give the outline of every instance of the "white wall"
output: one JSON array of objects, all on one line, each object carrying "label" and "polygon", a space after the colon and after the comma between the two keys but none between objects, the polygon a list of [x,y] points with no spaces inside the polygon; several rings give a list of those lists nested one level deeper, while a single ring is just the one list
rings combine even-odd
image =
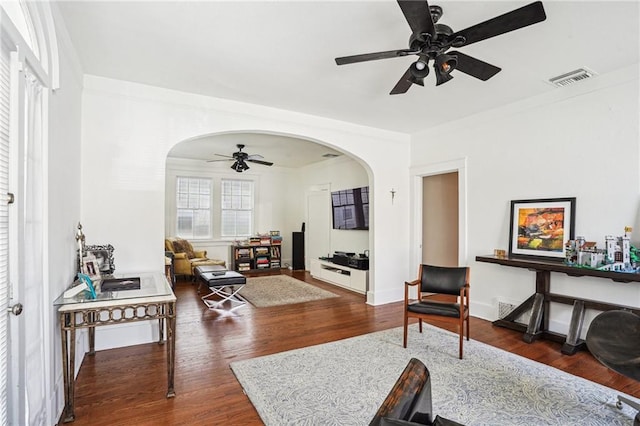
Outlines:
[{"label": "white wall", "polygon": [[[351,153],[370,169],[374,200],[386,198],[386,202],[375,202],[372,216],[374,231],[370,231],[372,253],[383,261],[376,263],[373,256],[370,277],[372,288],[369,303],[377,304],[400,299],[408,261],[408,195],[409,137],[401,134],[270,108],[240,103],[92,76],[85,76],[82,113],[82,221],[91,244],[111,244],[115,247],[116,272],[159,271],[163,269],[163,242],[165,231],[165,164],[168,151],[177,143],[199,135],[233,131],[257,131],[301,137]],[[109,345],[117,346],[118,342],[100,338],[100,328],[96,344],[97,350]],[[392,187],[398,191],[395,204],[391,204],[388,194]],[[139,341],[151,341],[148,331],[139,335]]]},{"label": "white wall", "polygon": [[[327,184],[332,191],[361,187],[370,185],[366,170],[357,161],[345,156],[341,156],[333,159],[303,167],[298,170],[298,177],[299,185],[306,189]],[[361,253],[365,250],[370,250],[369,231],[359,230],[343,230],[329,229],[330,241],[329,253],[341,251]],[[371,204],[376,201],[372,199]]]},{"label": "white wall", "polygon": [[[472,315],[496,320],[495,302],[498,297],[517,303],[521,302],[534,292],[535,274],[530,271],[475,262],[475,256],[491,254],[495,248],[507,249],[510,200],[576,196],[576,234],[602,243],[606,234],[622,235],[625,226],[635,226],[632,241],[640,241],[638,198],[640,178],[639,167],[639,67],[635,66],[550,92],[544,95],[442,126],[412,136],[412,157],[415,167],[467,158],[468,263],[472,268]],[[562,274],[552,274],[551,292],[637,307],[640,306],[640,286],[635,283],[625,284],[597,278],[572,278]],[[570,318],[570,306],[552,306],[551,330],[566,333]]]},{"label": "white wall", "polygon": [[[48,228],[48,258],[49,272],[46,290],[50,296],[49,305],[53,311],[50,320],[51,329],[48,334],[51,341],[50,365],[47,370],[51,372],[51,389],[47,389],[50,410],[56,417],[51,421],[56,422],[64,404],[63,389],[60,328],[58,316],[53,306],[53,301],[74,281],[76,270],[76,246],[75,235],[76,227],[81,218],[80,185],[81,153],[81,106],[82,72],[64,27],[57,24],[59,64],[59,88],[51,94],[49,106],[48,183]],[[77,333],[79,347],[76,359],[78,370],[84,353],[86,333]],[[55,3],[51,4],[55,21],[60,22]]]}]

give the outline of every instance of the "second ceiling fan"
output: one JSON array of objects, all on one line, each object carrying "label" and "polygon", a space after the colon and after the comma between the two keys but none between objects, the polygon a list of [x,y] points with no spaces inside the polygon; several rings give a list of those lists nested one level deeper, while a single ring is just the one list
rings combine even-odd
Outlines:
[{"label": "second ceiling fan", "polygon": [[481,80],[485,81],[497,74],[501,68],[464,54],[458,51],[449,51],[450,48],[458,48],[528,26],[545,20],[546,16],[542,3],[538,1],[459,31],[455,32],[448,26],[438,22],[443,12],[440,6],[429,6],[427,1],[398,0],[399,5],[412,31],[409,41],[409,48],[397,50],[377,52],[336,58],[337,66],[367,61],[414,55],[419,58],[411,65],[389,94],[399,94],[407,92],[413,83],[424,86],[424,79],[429,73],[429,62],[432,60],[437,86],[454,78],[449,74],[455,69]]},{"label": "second ceiling fan", "polygon": [[246,146],[243,144],[237,144],[238,151],[233,153],[232,156],[229,156],[221,154],[214,154],[218,156],[225,157],[225,159],[207,160],[207,162],[228,161],[234,161],[231,167],[234,170],[239,173],[249,169],[247,162],[250,162],[267,166],[272,166],[273,162],[263,161],[262,156],[258,154],[249,154],[241,150]]}]

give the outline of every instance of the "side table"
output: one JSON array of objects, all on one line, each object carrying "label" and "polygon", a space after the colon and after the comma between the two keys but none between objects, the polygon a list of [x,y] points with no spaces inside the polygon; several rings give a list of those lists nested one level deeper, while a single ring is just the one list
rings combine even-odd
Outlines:
[{"label": "side table", "polygon": [[100,291],[100,283],[96,282],[97,297],[89,300],[87,292],[82,292],[70,298],[59,297],[54,303],[58,308],[61,332],[65,406],[62,417],[63,423],[75,421],[74,405],[75,383],[76,332],[78,328],[88,328],[89,336],[89,355],[95,355],[95,327],[130,322],[150,320],[158,320],[159,328],[159,344],[164,344],[164,332],[166,327],[167,373],[168,380],[166,398],[175,397],[174,381],[175,355],[176,298],[165,275],[160,273],[126,274],[115,278],[140,277],[140,289],[105,292]]}]

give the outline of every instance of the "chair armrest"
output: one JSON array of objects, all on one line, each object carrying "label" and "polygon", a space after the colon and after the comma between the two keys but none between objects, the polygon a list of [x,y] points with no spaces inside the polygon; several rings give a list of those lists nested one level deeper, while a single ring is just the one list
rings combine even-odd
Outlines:
[{"label": "chair armrest", "polygon": [[186,253],[175,253],[175,258],[176,260],[181,259],[187,259],[187,257]]},{"label": "chair armrest", "polygon": [[198,258],[206,258],[207,254],[207,251],[205,250],[201,251],[194,251],[195,257]]},{"label": "chair armrest", "polygon": [[405,310],[406,310],[409,300],[409,287],[418,285],[422,281],[419,279],[415,279],[417,280],[409,281],[405,281],[404,292],[404,300]]}]

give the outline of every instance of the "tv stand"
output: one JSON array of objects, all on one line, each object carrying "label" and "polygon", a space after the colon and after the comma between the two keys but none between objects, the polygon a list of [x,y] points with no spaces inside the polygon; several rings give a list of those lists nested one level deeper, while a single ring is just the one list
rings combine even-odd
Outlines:
[{"label": "tv stand", "polygon": [[368,271],[351,268],[333,263],[327,260],[315,259],[311,259],[310,264],[310,269],[312,277],[362,294],[366,293],[368,285]]}]

